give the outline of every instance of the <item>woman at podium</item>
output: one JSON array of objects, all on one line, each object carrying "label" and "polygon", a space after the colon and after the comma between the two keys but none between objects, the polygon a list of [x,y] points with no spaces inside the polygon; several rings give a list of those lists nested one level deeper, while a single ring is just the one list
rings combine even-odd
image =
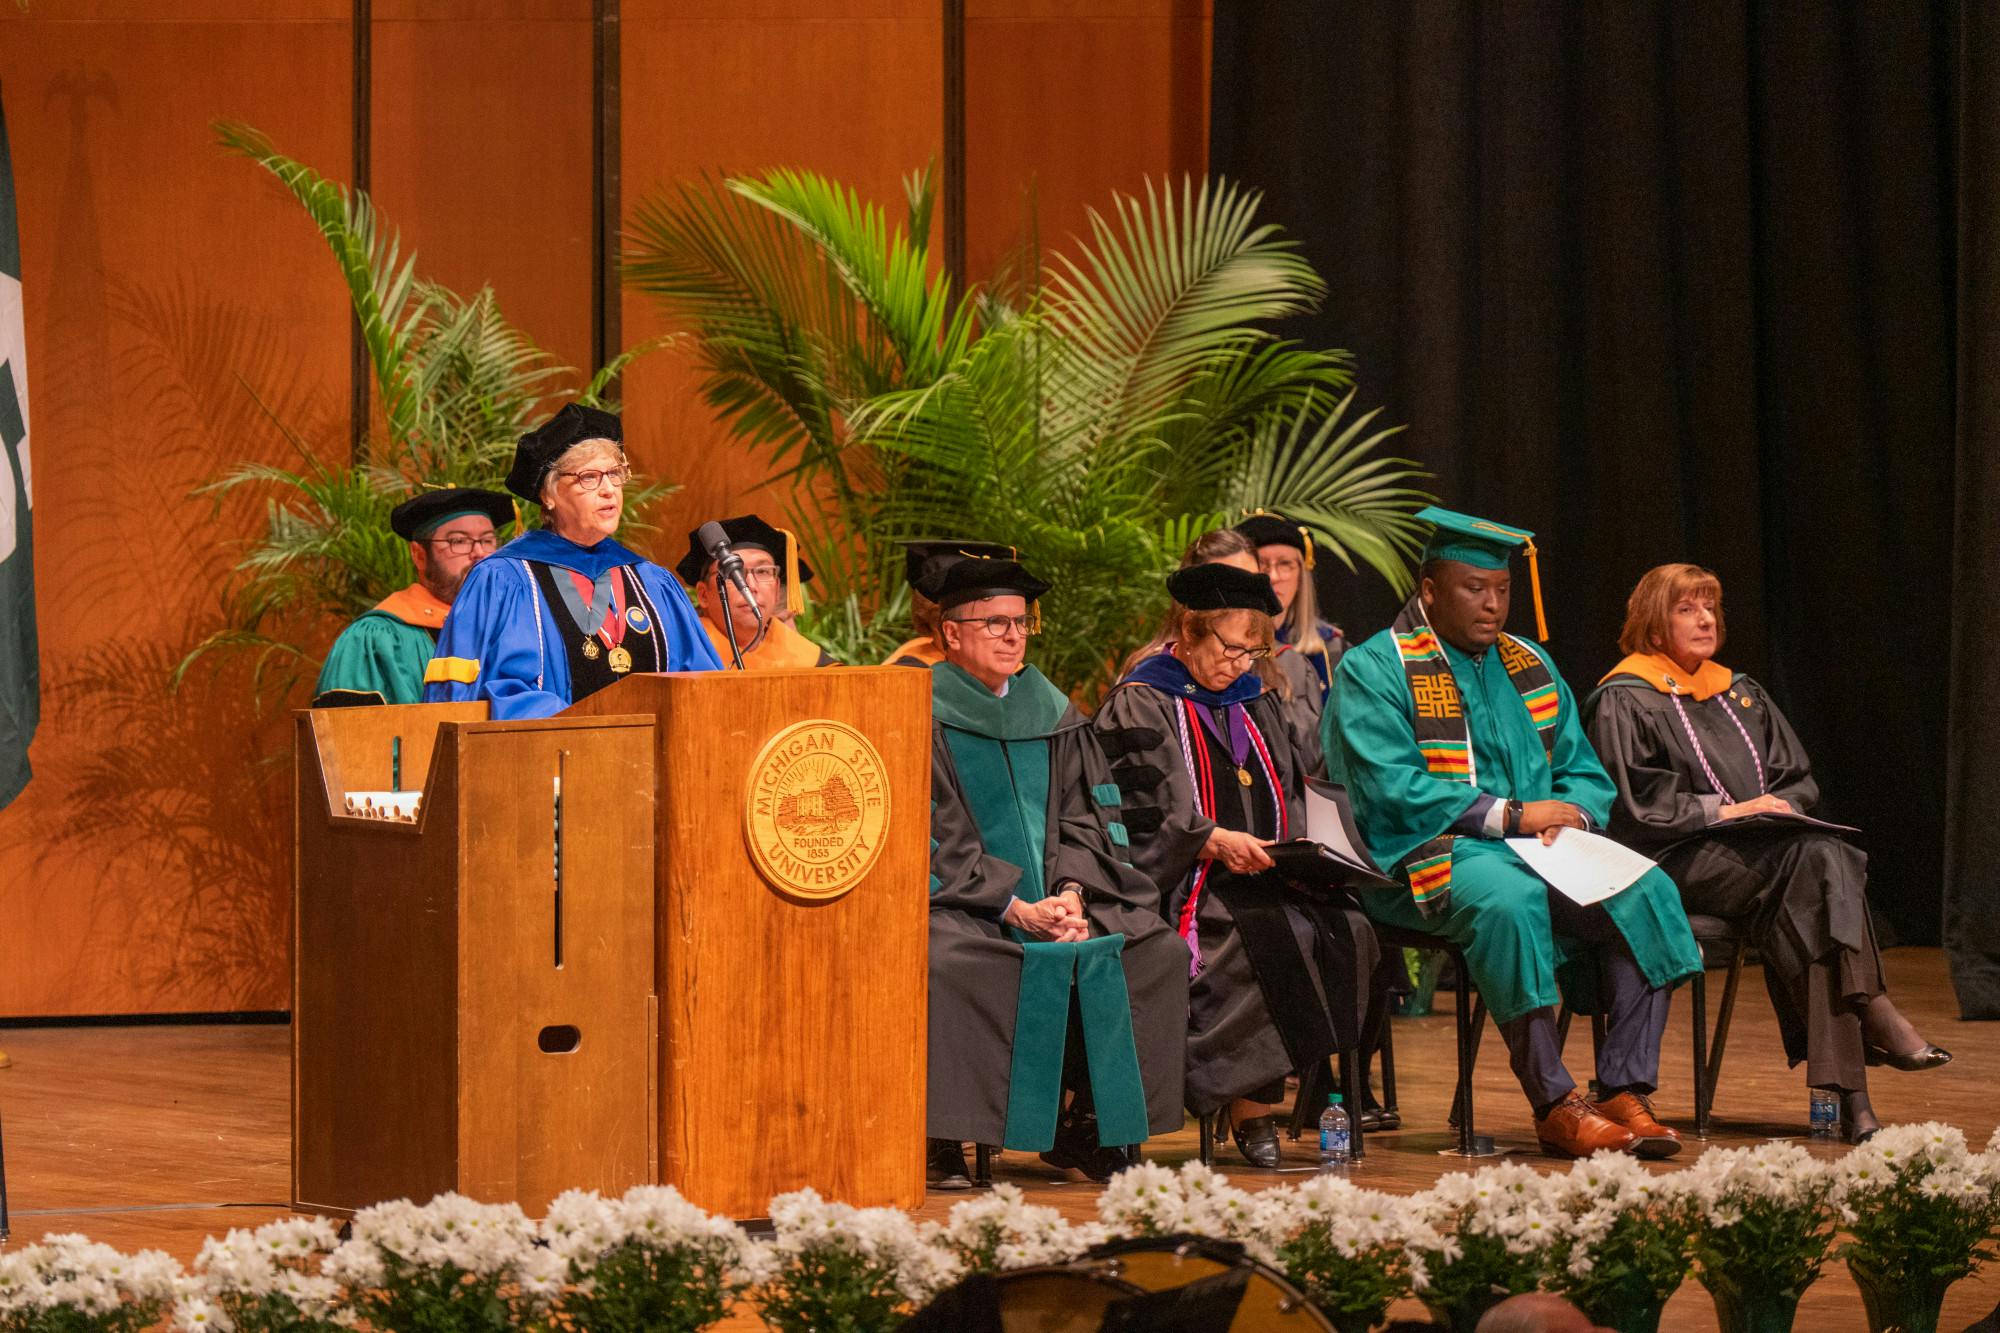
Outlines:
[{"label": "woman at podium", "polygon": [[1280,604],[1266,575],[1219,562],[1181,568],[1167,580],[1172,603],[1170,642],[1134,666],[1105,700],[1095,722],[1125,800],[1135,865],[1152,877],[1192,955],[1186,1098],[1197,1115],[1226,1110],[1237,1148],[1253,1166],[1277,1167],[1282,1157],[1273,1115],[1288,1074],[1360,1044],[1381,949],[1361,911],[1296,892],[1274,875],[1268,843],[1304,836],[1304,761],[1282,701],[1263,687],[1254,665],[1272,653]]},{"label": "woman at podium", "polygon": [[426,674],[426,702],[487,700],[495,720],[546,717],[634,672],[717,670],[721,665],[686,594],[671,574],[615,541],[630,471],[622,445],[622,424],[615,414],[573,403],[519,440],[506,485],[512,493],[541,507],[544,527],[519,536],[469,573],[447,619]]}]

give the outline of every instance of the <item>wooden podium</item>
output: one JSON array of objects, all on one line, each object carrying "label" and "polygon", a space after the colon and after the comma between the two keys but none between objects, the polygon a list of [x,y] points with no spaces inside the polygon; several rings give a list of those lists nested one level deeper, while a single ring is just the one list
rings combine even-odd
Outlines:
[{"label": "wooden podium", "polygon": [[[630,678],[577,704],[563,717],[646,715],[654,724],[660,796],[657,806],[660,1178],[709,1210],[738,1218],[762,1215],[772,1195],[807,1186],[855,1206],[915,1207],[923,1201],[927,1004],[930,730],[930,673],[889,666],[653,675]],[[791,852],[779,823],[790,813],[805,830]]]},{"label": "wooden podium", "polygon": [[[621,1190],[652,1178],[655,1152],[649,1106],[653,1049],[652,723],[645,717],[488,723],[481,703],[303,711],[299,716],[294,1010],[294,1207],[340,1213],[405,1195],[420,1201],[446,1189],[538,1210],[567,1187]],[[424,795],[416,824],[389,823],[345,814],[345,792],[390,789],[398,758],[406,786],[419,774]],[[561,879],[556,873],[559,779],[563,822]]]},{"label": "wooden podium", "polygon": [[[490,722],[483,704],[313,710],[299,714],[294,1012],[294,1206],[329,1213],[450,1189],[539,1211],[566,1187],[620,1191],[656,1179],[718,1214],[758,1217],[774,1194],[808,1185],[849,1204],[914,1207],[923,1199],[929,828],[929,675],[903,667],[634,676],[542,722]],[[345,793],[417,785],[424,796],[414,825],[347,815]]]}]

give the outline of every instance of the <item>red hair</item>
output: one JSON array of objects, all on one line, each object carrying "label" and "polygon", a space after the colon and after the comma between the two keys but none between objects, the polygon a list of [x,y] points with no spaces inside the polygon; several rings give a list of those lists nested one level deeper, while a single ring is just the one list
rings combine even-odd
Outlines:
[{"label": "red hair", "polygon": [[1663,652],[1669,641],[1668,629],[1673,609],[1689,596],[1710,600],[1716,624],[1716,641],[1718,651],[1724,640],[1722,590],[1718,577],[1710,570],[1690,563],[1669,563],[1650,569],[1641,579],[1628,599],[1625,621],[1619,639],[1620,652],[1629,655]]}]

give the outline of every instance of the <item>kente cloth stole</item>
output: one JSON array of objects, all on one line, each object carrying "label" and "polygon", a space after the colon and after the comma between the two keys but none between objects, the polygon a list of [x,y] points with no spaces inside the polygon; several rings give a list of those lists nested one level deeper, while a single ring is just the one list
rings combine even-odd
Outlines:
[{"label": "kente cloth stole", "polygon": [[[1474,756],[1459,690],[1439,640],[1423,615],[1420,598],[1411,597],[1390,627],[1412,696],[1415,737],[1430,775],[1476,786]],[[1539,654],[1513,637],[1502,632],[1495,647],[1551,760],[1559,718],[1559,693],[1551,674]],[[1446,832],[1417,847],[1401,862],[1414,900],[1424,917],[1440,916],[1449,909],[1454,834]]]},{"label": "kente cloth stole", "polygon": [[[1181,753],[1194,790],[1197,816],[1216,821],[1215,775],[1203,734],[1203,725],[1193,700],[1179,699],[1174,710]],[[1178,914],[1176,928],[1190,950],[1190,976],[1198,976],[1203,966],[1197,920],[1199,903],[1216,862],[1205,858],[1196,860],[1187,895]],[[1267,790],[1274,803],[1279,842],[1289,840],[1289,826],[1284,794],[1265,738],[1242,704],[1228,705],[1240,711]]]}]

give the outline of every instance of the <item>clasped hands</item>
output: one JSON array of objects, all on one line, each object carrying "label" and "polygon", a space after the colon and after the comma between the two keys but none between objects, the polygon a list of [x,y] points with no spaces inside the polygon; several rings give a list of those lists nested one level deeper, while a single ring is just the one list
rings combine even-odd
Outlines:
[{"label": "clasped hands", "polygon": [[1081,942],[1089,937],[1089,923],[1084,911],[1080,893],[1075,888],[1067,888],[1033,903],[1015,899],[1003,913],[1002,920],[1041,941],[1064,943]]},{"label": "clasped hands", "polygon": [[1716,814],[1719,819],[1725,819],[1749,816],[1764,813],[1790,815],[1795,813],[1794,808],[1783,798],[1768,793],[1743,802],[1721,806]]}]

